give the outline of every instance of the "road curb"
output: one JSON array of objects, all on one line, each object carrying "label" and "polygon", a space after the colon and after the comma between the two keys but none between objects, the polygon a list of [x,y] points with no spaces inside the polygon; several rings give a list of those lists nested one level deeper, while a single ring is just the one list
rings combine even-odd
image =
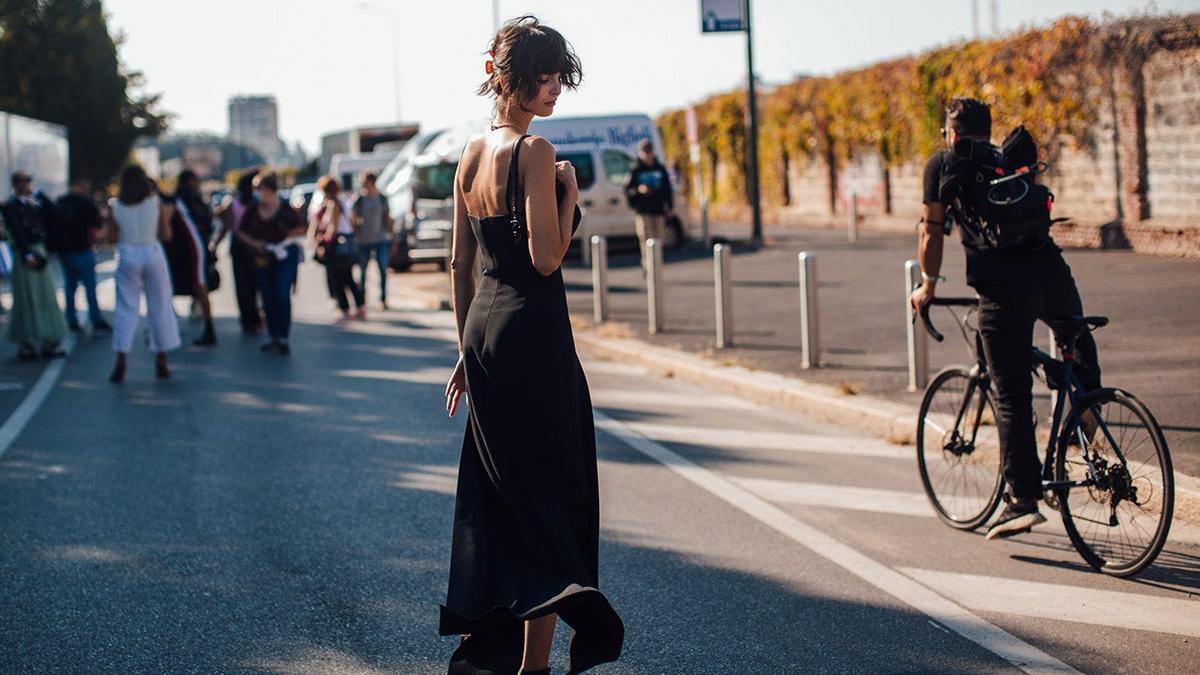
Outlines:
[{"label": "road curb", "polygon": [[[833,387],[803,381],[798,378],[719,363],[706,357],[652,344],[636,338],[596,335],[598,329],[577,327],[575,340],[580,350],[598,358],[636,364],[665,376],[676,378],[767,405],[786,408],[809,415],[821,420],[867,433],[895,443],[910,444],[914,441],[916,412],[912,407],[871,396],[845,394]],[[1200,525],[1200,479],[1175,473],[1175,520]]]}]

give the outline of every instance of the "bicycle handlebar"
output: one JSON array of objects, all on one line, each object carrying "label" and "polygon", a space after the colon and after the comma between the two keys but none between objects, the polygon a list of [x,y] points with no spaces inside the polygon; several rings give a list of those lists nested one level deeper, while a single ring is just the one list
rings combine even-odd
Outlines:
[{"label": "bicycle handlebar", "polygon": [[978,305],[978,298],[954,297],[935,297],[927,304],[922,306],[918,312],[927,331],[936,341],[941,342],[945,340],[944,335],[937,330],[932,323],[929,314],[929,307],[934,305],[941,306],[952,306],[973,307]]}]

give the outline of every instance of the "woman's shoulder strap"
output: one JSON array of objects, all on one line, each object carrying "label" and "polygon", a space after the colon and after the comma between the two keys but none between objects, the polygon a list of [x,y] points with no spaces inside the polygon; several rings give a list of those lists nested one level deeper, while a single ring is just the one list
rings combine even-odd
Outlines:
[{"label": "woman's shoulder strap", "polygon": [[524,140],[530,136],[526,134],[521,136],[514,142],[506,186],[506,194],[509,205],[509,211],[510,219],[516,220],[517,216],[518,197],[519,185],[519,169],[518,165],[520,150]]}]

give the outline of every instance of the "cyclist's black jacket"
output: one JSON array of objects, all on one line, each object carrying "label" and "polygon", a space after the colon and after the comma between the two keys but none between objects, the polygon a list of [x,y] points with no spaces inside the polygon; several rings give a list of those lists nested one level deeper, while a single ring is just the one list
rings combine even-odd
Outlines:
[{"label": "cyclist's black jacket", "polygon": [[941,203],[945,207],[947,223],[954,222],[958,227],[966,255],[968,283],[997,268],[1010,266],[1014,260],[1026,258],[1035,251],[1047,246],[1058,249],[1048,237],[1044,242],[1022,245],[999,250],[993,247],[982,234],[977,223],[968,218],[961,217],[962,209],[958,206],[953,184],[943,184],[944,174],[953,157],[953,151],[947,148],[936,152],[925,164],[923,186],[923,202],[927,204],[933,202]]}]

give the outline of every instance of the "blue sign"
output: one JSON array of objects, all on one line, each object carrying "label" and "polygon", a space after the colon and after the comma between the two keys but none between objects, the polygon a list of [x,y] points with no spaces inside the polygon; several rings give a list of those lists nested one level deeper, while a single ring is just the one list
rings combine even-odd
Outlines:
[{"label": "blue sign", "polygon": [[701,0],[702,33],[729,32],[739,32],[745,29],[744,13],[746,0]]}]

